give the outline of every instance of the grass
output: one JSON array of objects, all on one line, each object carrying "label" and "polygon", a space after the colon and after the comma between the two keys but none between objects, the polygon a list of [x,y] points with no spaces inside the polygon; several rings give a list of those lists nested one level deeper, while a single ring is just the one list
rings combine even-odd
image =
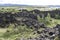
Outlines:
[{"label": "grass", "polygon": [[0,28],[0,36],[1,36],[6,32],[7,28]]},{"label": "grass", "polygon": [[[25,26],[20,26],[15,29],[14,30],[13,25],[9,25],[11,26],[7,29],[0,29],[1,34],[0,32],[0,38],[6,39],[15,40],[15,39],[20,37],[21,39],[22,37],[26,38],[31,36],[32,37],[36,37],[36,35],[33,35],[33,31],[32,33],[33,30],[29,28],[28,28]],[[8,29],[9,32],[7,32]]]}]

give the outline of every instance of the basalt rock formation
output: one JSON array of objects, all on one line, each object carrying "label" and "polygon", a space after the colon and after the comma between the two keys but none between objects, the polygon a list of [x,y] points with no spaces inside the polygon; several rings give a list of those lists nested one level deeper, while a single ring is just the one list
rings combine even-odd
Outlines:
[{"label": "basalt rock formation", "polygon": [[[34,27],[37,32],[39,35],[39,37],[35,38],[30,38],[26,40],[55,40],[53,39],[57,36],[59,36],[60,39],[60,24],[57,24],[56,27],[52,28],[45,27],[47,26],[45,24],[38,21],[37,18],[38,14],[41,18],[43,18],[47,17],[48,14],[50,14],[50,17],[53,18],[57,18],[58,19],[59,18],[60,19],[59,15],[60,17],[60,10],[56,10],[46,11],[41,11],[36,9],[31,11],[25,10],[18,10],[21,11],[16,13],[10,12],[0,12],[0,27],[4,28],[5,27],[9,27],[10,24],[14,24],[15,26],[16,27],[20,25],[27,25],[25,26],[32,28],[30,27]],[[37,30],[41,28],[43,28],[45,29],[41,31],[41,32]],[[58,18],[57,16],[58,14]]]},{"label": "basalt rock formation", "polygon": [[[59,37],[60,38],[60,24],[58,24],[53,28],[45,28],[45,29],[41,31],[37,31],[37,33],[40,35],[38,37],[32,38],[33,37],[27,38],[21,38],[21,40],[55,40],[56,37]],[[59,40],[60,40],[60,39],[59,39]]]}]

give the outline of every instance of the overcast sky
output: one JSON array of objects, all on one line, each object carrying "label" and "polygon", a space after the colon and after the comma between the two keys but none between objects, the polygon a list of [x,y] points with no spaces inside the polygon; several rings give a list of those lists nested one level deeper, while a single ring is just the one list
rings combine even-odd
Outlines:
[{"label": "overcast sky", "polygon": [[0,4],[9,4],[7,3],[12,4],[21,4],[32,5],[60,5],[60,1],[58,0],[0,0]]}]

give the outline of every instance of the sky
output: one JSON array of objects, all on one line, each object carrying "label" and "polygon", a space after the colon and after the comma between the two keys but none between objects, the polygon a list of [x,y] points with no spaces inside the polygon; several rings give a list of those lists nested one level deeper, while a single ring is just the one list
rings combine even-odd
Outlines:
[{"label": "sky", "polygon": [[60,5],[60,1],[58,0],[0,0],[0,4],[20,4],[31,5]]}]

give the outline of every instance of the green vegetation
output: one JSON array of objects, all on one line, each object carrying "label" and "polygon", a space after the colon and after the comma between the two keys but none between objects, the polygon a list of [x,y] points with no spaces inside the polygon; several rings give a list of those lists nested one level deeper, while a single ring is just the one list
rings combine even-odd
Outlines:
[{"label": "green vegetation", "polygon": [[[33,37],[37,37],[38,35],[39,34],[34,34],[34,29],[31,29],[26,26],[27,25],[21,26],[22,25],[15,27],[17,28],[14,28],[14,24],[12,24],[7,28],[0,28],[0,40],[4,40],[2,39],[7,40],[16,40],[20,38],[24,38],[22,37],[26,38]],[[60,19],[57,19],[51,18],[49,14],[48,15],[45,19],[41,18],[38,16],[37,17],[39,22],[42,22],[46,24],[48,28],[49,27],[53,27],[57,25],[55,24],[60,24]],[[0,12],[20,12],[16,9],[10,8],[2,8],[1,10],[0,8]],[[33,9],[31,8],[30,8],[31,11]],[[57,37],[56,40],[58,40]],[[52,20],[52,21],[51,22],[51,20]],[[28,10],[29,10],[29,9],[28,9]]]}]

